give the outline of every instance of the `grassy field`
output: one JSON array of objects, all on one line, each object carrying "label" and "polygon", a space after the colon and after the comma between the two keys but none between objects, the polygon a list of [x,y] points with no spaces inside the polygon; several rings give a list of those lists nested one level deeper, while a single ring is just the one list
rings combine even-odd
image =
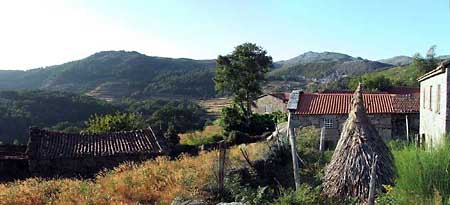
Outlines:
[{"label": "grassy field", "polygon": [[220,114],[222,108],[231,105],[231,99],[226,97],[222,97],[220,98],[216,98],[205,100],[203,100],[199,101],[199,103],[207,112],[213,119],[217,119]]},{"label": "grassy field", "polygon": [[[216,187],[215,169],[217,164],[216,160],[219,153],[215,151],[201,153],[199,156],[182,156],[177,160],[170,160],[166,157],[160,157],[156,159],[137,164],[131,163],[122,164],[113,170],[102,173],[97,176],[95,180],[63,179],[56,179],[48,180],[35,178],[4,184],[0,184],[0,204],[10,205],[15,204],[37,205],[42,204],[170,204],[173,199],[178,196],[189,199],[204,199],[209,197],[210,193],[206,191],[210,188]],[[233,147],[228,151],[227,168],[229,169],[247,164],[238,147]],[[257,143],[246,146],[251,160],[260,159],[262,155],[268,151],[268,146],[264,143]]]}]

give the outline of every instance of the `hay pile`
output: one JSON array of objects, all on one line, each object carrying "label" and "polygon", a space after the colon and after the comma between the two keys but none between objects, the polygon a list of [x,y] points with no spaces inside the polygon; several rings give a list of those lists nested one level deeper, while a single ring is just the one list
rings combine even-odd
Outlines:
[{"label": "hay pile", "polygon": [[394,175],[393,166],[393,159],[389,149],[379,135],[376,129],[370,122],[367,116],[363,101],[362,92],[362,85],[360,84],[354,94],[351,104],[351,110],[348,118],[345,123],[338,143],[331,160],[330,164],[326,167],[324,181],[324,194],[331,198],[346,199],[353,197],[358,197],[362,202],[368,198],[371,167],[375,156],[378,155],[378,161],[376,169],[376,190],[379,191],[384,184],[392,184]]}]

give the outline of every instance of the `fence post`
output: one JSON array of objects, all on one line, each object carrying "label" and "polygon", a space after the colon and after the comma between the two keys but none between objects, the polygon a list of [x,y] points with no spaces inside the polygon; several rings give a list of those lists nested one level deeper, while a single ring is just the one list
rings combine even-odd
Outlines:
[{"label": "fence post", "polygon": [[419,134],[416,134],[415,137],[416,148],[420,148],[420,138]]},{"label": "fence post", "polygon": [[375,195],[376,177],[376,167],[378,159],[378,155],[375,155],[373,161],[371,169],[370,178],[369,187],[368,204],[369,205],[374,205],[375,203]]},{"label": "fence post", "polygon": [[294,126],[293,128],[292,123],[291,115],[292,117],[292,112],[289,112],[288,119],[288,134],[291,146],[291,151],[293,163],[293,166],[294,178],[296,190],[299,190],[300,186],[300,172],[298,163],[297,152],[297,148],[294,130]]},{"label": "fence post", "polygon": [[325,133],[326,130],[325,127],[322,127],[321,130],[320,139],[319,150],[321,154],[324,150],[324,147]]},{"label": "fence post", "polygon": [[224,187],[225,167],[226,151],[226,145],[224,141],[220,141],[222,142],[219,142],[219,148],[218,167],[218,172],[219,190],[220,196],[222,199],[223,195]]},{"label": "fence post", "polygon": [[409,122],[408,115],[406,115],[405,118],[406,129],[406,133],[407,143],[409,144],[410,139],[409,136]]}]

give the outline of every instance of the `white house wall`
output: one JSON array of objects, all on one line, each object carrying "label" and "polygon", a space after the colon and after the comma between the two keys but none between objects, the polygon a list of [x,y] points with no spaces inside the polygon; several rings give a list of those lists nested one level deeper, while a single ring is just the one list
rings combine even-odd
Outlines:
[{"label": "white house wall", "polygon": [[[447,92],[448,73],[446,69],[446,72],[432,77],[425,80],[420,83],[420,125],[420,131],[421,136],[425,134],[425,143],[431,145],[435,145],[442,142],[443,137],[447,131]],[[436,100],[438,99],[437,95],[437,88],[440,84],[440,112],[437,112],[437,105]],[[432,86],[432,99],[431,103],[432,109],[430,110],[430,105],[429,94],[430,86]]]}]

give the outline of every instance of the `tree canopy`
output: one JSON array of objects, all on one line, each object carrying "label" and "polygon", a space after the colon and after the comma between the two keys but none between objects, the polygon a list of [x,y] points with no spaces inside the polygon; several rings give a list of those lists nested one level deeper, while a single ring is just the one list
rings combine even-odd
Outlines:
[{"label": "tree canopy", "polygon": [[269,71],[269,67],[273,65],[272,57],[267,55],[267,52],[255,44],[251,43],[244,43],[244,44],[237,46],[232,53],[224,56],[220,55],[217,59],[216,75],[214,79],[216,89],[221,92],[231,94],[233,98],[234,103],[240,107],[247,119],[249,119],[251,115],[251,104],[258,96],[262,94],[262,86],[265,81],[265,74]]}]

